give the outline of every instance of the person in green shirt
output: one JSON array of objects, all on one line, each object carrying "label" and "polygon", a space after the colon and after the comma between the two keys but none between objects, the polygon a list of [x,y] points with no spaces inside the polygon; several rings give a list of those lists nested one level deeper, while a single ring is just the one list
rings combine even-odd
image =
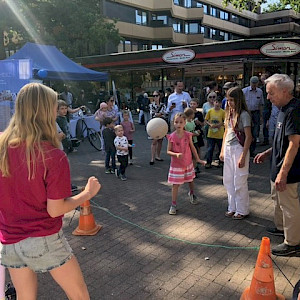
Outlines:
[{"label": "person in green shirt", "polygon": [[[213,154],[216,143],[217,145],[219,150],[219,154],[221,152],[223,136],[224,134],[224,129],[225,111],[221,108],[221,104],[222,100],[220,98],[216,98],[214,101],[214,107],[210,109],[207,113],[205,117],[205,121],[208,125],[209,127],[207,137],[207,162],[205,166],[206,170],[212,167],[211,163],[212,163]],[[220,160],[218,165],[219,167],[220,165]]]}]

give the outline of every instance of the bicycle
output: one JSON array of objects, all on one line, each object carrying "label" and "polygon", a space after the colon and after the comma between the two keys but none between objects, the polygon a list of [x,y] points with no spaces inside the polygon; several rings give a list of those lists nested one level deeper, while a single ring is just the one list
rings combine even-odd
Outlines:
[{"label": "bicycle", "polygon": [[76,128],[76,138],[79,140],[83,140],[85,136],[84,134],[86,131],[86,137],[87,137],[89,142],[96,150],[100,151],[102,150],[102,146],[100,133],[95,130],[95,129],[88,127],[88,126],[86,122],[82,115],[81,118],[77,121]]}]

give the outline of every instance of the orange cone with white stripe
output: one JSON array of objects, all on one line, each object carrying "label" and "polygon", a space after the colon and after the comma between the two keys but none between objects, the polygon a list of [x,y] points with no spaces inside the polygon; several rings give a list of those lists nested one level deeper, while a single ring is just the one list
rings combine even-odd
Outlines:
[{"label": "orange cone with white stripe", "polygon": [[102,227],[101,225],[96,224],[94,217],[91,211],[90,202],[91,201],[87,200],[80,207],[80,211],[79,226],[71,233],[74,235],[79,235],[83,236],[85,235],[87,236],[96,235]]},{"label": "orange cone with white stripe", "polygon": [[263,237],[262,240],[257,260],[255,268],[250,287],[246,288],[239,300],[285,300],[284,296],[275,292],[274,276],[272,262],[270,255],[271,255],[270,248],[270,239],[266,237]]}]

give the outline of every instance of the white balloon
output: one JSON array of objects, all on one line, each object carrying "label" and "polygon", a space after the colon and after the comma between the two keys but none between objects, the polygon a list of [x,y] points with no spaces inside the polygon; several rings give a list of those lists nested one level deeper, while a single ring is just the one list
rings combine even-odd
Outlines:
[{"label": "white balloon", "polygon": [[168,130],[168,125],[166,121],[161,118],[153,118],[147,123],[146,130],[149,136],[154,139],[160,139],[164,137],[167,134]]}]

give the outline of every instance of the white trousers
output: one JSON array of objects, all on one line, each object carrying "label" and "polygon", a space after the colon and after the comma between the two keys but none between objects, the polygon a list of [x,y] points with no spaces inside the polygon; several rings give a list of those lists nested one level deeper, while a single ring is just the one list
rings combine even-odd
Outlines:
[{"label": "white trousers", "polygon": [[225,145],[224,158],[223,179],[223,183],[227,191],[228,197],[228,211],[237,213],[235,214],[248,215],[249,213],[249,197],[248,186],[249,162],[250,157],[249,150],[245,160],[245,165],[242,169],[238,167],[238,163],[241,155],[243,151],[243,146],[239,145],[229,146]]}]

